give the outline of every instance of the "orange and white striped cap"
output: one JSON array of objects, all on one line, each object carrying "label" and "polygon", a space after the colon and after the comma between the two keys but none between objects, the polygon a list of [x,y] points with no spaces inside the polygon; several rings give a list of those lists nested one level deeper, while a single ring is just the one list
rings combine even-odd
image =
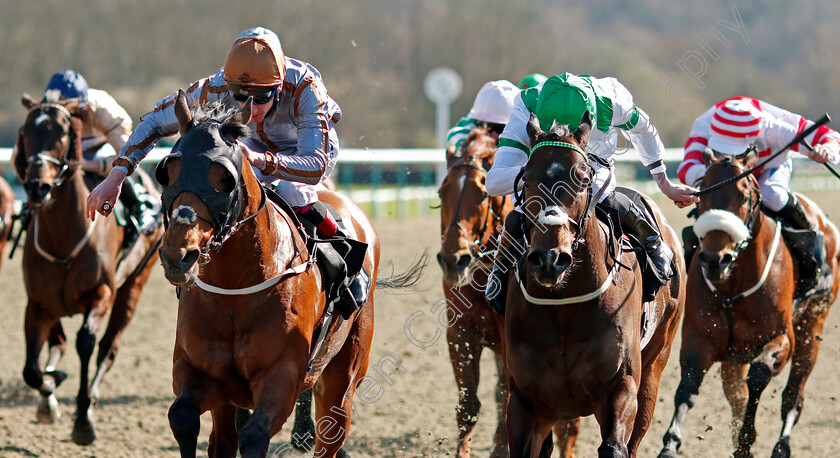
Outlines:
[{"label": "orange and white striped cap", "polygon": [[717,104],[714,111],[708,145],[714,151],[730,155],[739,155],[745,152],[748,146],[755,141],[761,130],[762,110],[748,99],[738,97],[725,100]]},{"label": "orange and white striped cap", "polygon": [[252,86],[275,86],[283,83],[285,75],[285,58],[279,40],[273,33],[267,34],[247,34],[243,32],[234,43],[227,57],[224,69],[224,81],[232,84]]}]

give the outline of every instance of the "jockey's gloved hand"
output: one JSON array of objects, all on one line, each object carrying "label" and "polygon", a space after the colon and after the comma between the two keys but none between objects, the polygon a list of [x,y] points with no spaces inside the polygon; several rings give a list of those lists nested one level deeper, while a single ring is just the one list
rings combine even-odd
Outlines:
[{"label": "jockey's gloved hand", "polygon": [[[117,202],[123,182],[126,177],[126,173],[119,168],[114,168],[105,179],[105,180],[95,187],[88,197],[86,209],[86,216],[94,221],[97,212],[107,217],[110,214]],[[107,202],[108,205],[102,206]]]},{"label": "jockey's gloved hand", "polygon": [[814,146],[812,151],[809,151],[808,156],[811,159],[817,162],[822,163],[830,162],[832,164],[836,164],[840,163],[840,153],[838,153],[837,148],[833,148],[826,144],[819,144]]}]

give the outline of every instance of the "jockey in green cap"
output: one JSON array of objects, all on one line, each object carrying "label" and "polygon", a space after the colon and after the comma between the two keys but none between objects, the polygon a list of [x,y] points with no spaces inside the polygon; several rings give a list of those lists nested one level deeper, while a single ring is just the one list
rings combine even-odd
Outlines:
[{"label": "jockey in green cap", "polygon": [[[574,133],[585,119],[593,125],[586,150],[594,169],[593,190],[596,194],[604,187],[599,203],[616,211],[620,216],[622,229],[640,241],[647,254],[658,284],[645,285],[645,290],[652,294],[674,274],[672,265],[673,253],[663,241],[655,223],[647,220],[647,212],[640,208],[626,195],[615,192],[614,161],[619,130],[630,139],[644,165],[648,167],[660,190],[681,208],[698,201],[693,187],[669,182],[662,158],[664,147],[655,128],[645,113],[634,105],[632,95],[616,78],[595,78],[590,76],[566,74],[551,77],[537,86],[523,90],[516,99],[510,119],[501,136],[493,165],[486,178],[486,190],[492,196],[511,194],[514,190],[515,178],[528,160],[530,153],[527,126],[532,114],[536,116],[542,130],[548,131],[553,124],[566,125]],[[521,223],[522,209],[516,208],[507,218],[486,292],[490,305],[503,314],[508,272],[523,249],[520,241],[523,236]],[[504,249],[506,255],[498,255]]]},{"label": "jockey in green cap", "polygon": [[546,81],[547,77],[540,73],[533,73],[522,78],[517,86],[521,89],[526,89],[538,86],[540,84],[545,81]]}]

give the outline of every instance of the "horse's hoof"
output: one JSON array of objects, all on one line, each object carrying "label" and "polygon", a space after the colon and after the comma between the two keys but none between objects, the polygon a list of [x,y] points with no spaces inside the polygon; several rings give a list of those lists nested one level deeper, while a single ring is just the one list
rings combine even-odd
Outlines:
[{"label": "horse's hoof", "polygon": [[96,437],[96,429],[92,422],[84,420],[81,421],[77,420],[74,425],[74,428],[72,434],[72,439],[75,444],[84,446],[89,445],[95,441]]},{"label": "horse's hoof", "polygon": [[37,418],[40,424],[54,424],[61,418],[61,414],[58,401],[54,394],[48,395],[50,396],[42,397],[37,410]]},{"label": "horse's hoof", "polygon": [[773,450],[771,457],[774,458],[789,458],[791,455],[791,451],[790,447],[789,440],[783,439],[777,442]]}]

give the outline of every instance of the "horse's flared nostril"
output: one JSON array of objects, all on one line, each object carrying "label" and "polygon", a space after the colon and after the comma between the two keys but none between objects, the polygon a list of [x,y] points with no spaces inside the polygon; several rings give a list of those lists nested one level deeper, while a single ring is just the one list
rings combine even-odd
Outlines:
[{"label": "horse's flared nostril", "polygon": [[555,269],[559,272],[564,272],[570,265],[572,261],[572,257],[570,253],[562,252],[558,252],[556,257],[554,261],[554,265]]},{"label": "horse's flared nostril", "polygon": [[187,250],[180,262],[181,266],[184,271],[189,270],[197,261],[199,257],[200,253],[198,249]]},{"label": "horse's flared nostril", "polygon": [[526,260],[530,267],[534,269],[540,269],[544,264],[545,256],[545,252],[542,250],[536,250],[532,251],[527,255]]},{"label": "horse's flared nostril", "polygon": [[470,263],[472,260],[472,256],[469,254],[462,254],[458,259],[456,266],[457,268],[462,269],[466,268]]},{"label": "horse's flared nostril", "polygon": [[445,265],[444,254],[439,252],[437,255],[437,261],[441,268],[445,268]]}]

